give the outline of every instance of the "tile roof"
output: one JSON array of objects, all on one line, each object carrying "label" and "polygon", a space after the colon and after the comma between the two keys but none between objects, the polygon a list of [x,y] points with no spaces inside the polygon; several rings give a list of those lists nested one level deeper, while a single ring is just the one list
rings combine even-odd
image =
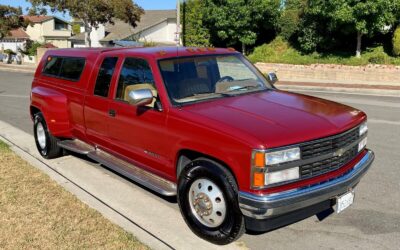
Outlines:
[{"label": "tile roof", "polygon": [[33,23],[41,23],[45,21],[50,20],[54,18],[53,16],[47,16],[43,15],[33,16],[26,15],[22,17],[26,20],[28,20]]},{"label": "tile roof", "polygon": [[9,35],[6,36],[2,39],[29,39],[30,37],[22,28],[18,28],[18,29],[11,30]]}]

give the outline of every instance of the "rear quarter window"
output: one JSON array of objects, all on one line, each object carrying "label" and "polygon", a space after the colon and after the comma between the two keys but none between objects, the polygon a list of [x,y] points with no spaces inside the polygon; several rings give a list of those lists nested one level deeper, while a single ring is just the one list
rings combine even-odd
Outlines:
[{"label": "rear quarter window", "polygon": [[43,69],[42,74],[52,77],[60,78],[73,81],[79,81],[80,77],[85,66],[85,58],[73,57],[48,56],[47,61]]}]

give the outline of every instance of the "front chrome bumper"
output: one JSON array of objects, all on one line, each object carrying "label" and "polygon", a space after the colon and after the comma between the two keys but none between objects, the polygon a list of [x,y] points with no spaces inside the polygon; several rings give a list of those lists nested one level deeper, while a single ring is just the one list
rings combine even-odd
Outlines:
[{"label": "front chrome bumper", "polygon": [[335,179],[319,184],[304,188],[300,188],[279,193],[276,193],[268,195],[256,195],[245,192],[239,192],[239,203],[241,211],[245,216],[256,219],[266,219],[271,218],[314,205],[333,198],[347,192],[358,184],[363,175],[368,171],[375,157],[373,151],[368,150],[366,155],[357,163],[355,164],[354,168],[344,175]]}]

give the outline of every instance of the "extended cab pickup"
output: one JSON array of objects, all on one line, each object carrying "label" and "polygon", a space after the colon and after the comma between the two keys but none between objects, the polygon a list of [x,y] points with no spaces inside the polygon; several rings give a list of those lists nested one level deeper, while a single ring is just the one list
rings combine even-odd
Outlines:
[{"label": "extended cab pickup", "polygon": [[337,103],[309,96],[278,90],[273,84],[277,79],[274,74],[263,75],[239,53],[231,49],[169,47],[163,48],[74,49],[49,50],[43,57],[36,71],[32,85],[30,112],[34,123],[34,134],[37,147],[43,158],[61,157],[66,150],[85,155],[140,184],[165,196],[176,196],[184,219],[193,232],[203,238],[216,244],[228,244],[242,235],[245,230],[264,232],[316,215],[321,219],[335,210],[339,212],[353,203],[354,189],[374,161],[374,153],[366,148],[367,134],[367,117],[362,111]]}]

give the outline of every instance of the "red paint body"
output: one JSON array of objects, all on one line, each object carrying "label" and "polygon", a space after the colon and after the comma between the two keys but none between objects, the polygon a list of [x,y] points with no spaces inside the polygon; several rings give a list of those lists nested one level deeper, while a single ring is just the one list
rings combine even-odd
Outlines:
[{"label": "red paint body", "polygon": [[[158,66],[158,60],[170,57],[215,54],[227,54],[238,53],[225,49],[201,50],[187,50],[183,48],[137,48],[135,49],[82,49],[55,50],[47,53],[38,67],[32,85],[32,93],[31,108],[39,109],[44,115],[51,133],[55,136],[63,138],[76,138],[101,148],[111,153],[172,181],[177,181],[176,170],[178,158],[182,150],[191,150],[219,160],[227,165],[236,177],[240,190],[258,194],[276,192],[323,181],[338,175],[355,164],[355,160],[336,171],[304,181],[281,186],[268,190],[252,190],[250,183],[251,153],[253,149],[267,149],[299,143],[338,134],[356,126],[367,119],[363,112],[347,106],[318,98],[276,90],[219,99],[178,107],[172,105],[168,97]],[[114,100],[120,70],[125,57],[138,57],[147,60],[152,69],[156,85],[164,111],[148,110],[141,113],[140,108]],[[74,82],[43,76],[41,72],[49,53],[54,56],[74,56],[87,58],[85,68],[79,81]],[[115,56],[119,57],[108,98],[92,95],[101,60],[107,56]],[[118,115],[114,118],[108,115],[108,109],[115,109]],[[154,152],[157,156],[145,153],[145,151]]]}]

